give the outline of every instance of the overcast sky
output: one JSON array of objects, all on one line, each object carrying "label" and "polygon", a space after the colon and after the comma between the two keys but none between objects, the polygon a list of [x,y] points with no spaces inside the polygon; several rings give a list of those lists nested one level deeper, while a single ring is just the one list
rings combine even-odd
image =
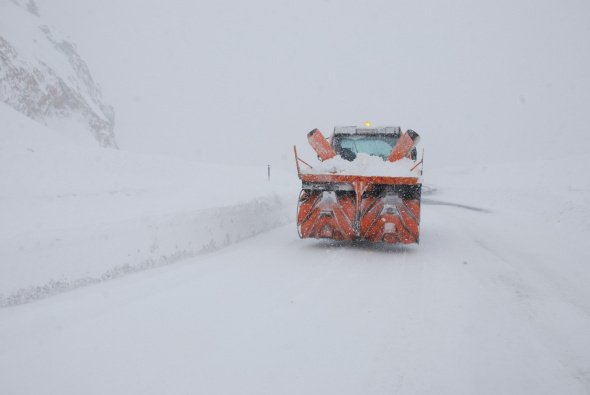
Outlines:
[{"label": "overcast sky", "polygon": [[335,124],[394,124],[420,133],[429,166],[515,161],[522,155],[526,159],[586,152],[589,146],[590,100],[590,1],[575,1],[287,1],[186,1],[120,0],[116,1],[36,0],[42,18],[70,35],[103,91],[105,99],[116,108],[116,133],[121,149],[181,156],[206,161],[293,166],[292,147],[295,143],[308,158],[306,133],[317,126],[327,136]]}]

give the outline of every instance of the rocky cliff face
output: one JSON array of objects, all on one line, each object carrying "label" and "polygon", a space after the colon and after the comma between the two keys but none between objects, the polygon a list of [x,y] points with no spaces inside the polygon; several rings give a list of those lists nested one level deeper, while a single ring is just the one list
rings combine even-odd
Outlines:
[{"label": "rocky cliff face", "polygon": [[0,100],[31,118],[50,126],[57,124],[64,120],[82,133],[91,133],[101,146],[117,148],[114,132],[114,111],[112,107],[103,103],[101,89],[94,82],[87,66],[78,53],[74,44],[68,40],[58,31],[42,23],[35,0],[0,0]]}]

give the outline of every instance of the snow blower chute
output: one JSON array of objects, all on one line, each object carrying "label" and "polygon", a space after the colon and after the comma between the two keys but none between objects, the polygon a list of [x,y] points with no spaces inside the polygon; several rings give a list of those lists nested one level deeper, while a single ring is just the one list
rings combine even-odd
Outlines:
[{"label": "snow blower chute", "polygon": [[[302,182],[302,190],[299,197],[297,213],[297,225],[300,238],[326,238],[338,240],[366,240],[374,242],[401,243],[407,244],[419,242],[420,205],[422,181],[422,159],[418,163],[416,147],[420,140],[419,134],[411,130],[402,133],[399,127],[376,127],[336,126],[329,142],[317,128],[308,133],[308,141],[317,154],[321,164],[312,166],[298,157],[296,147],[294,147],[298,174]],[[305,164],[307,168],[301,168],[299,162]]]}]

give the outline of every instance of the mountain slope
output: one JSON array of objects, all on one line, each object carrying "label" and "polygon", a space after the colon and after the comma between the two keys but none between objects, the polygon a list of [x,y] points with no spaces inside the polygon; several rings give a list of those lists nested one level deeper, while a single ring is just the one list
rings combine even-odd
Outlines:
[{"label": "mountain slope", "polygon": [[0,100],[31,118],[63,132],[78,140],[84,141],[88,140],[86,135],[92,136],[102,147],[117,147],[114,131],[114,109],[103,102],[100,88],[94,81],[87,66],[78,53],[75,45],[61,33],[52,27],[45,25],[39,16],[34,1],[19,5],[6,0],[0,0]]}]

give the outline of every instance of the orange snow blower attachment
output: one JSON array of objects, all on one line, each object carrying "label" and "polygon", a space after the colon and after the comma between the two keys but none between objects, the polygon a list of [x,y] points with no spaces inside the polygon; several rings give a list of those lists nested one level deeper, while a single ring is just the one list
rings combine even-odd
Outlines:
[{"label": "orange snow blower attachment", "polygon": [[[308,134],[309,142],[324,163],[303,169],[299,168],[299,161],[306,163],[295,155],[299,177],[302,181],[302,190],[299,197],[297,216],[298,231],[301,238],[328,238],[336,240],[366,240],[374,242],[401,243],[407,244],[419,242],[419,230],[422,169],[417,169],[415,147],[419,140],[418,134],[410,130],[402,135],[399,127],[358,128],[354,127],[336,127],[329,143],[316,128]],[[376,174],[362,174],[365,168],[372,168]]]}]

